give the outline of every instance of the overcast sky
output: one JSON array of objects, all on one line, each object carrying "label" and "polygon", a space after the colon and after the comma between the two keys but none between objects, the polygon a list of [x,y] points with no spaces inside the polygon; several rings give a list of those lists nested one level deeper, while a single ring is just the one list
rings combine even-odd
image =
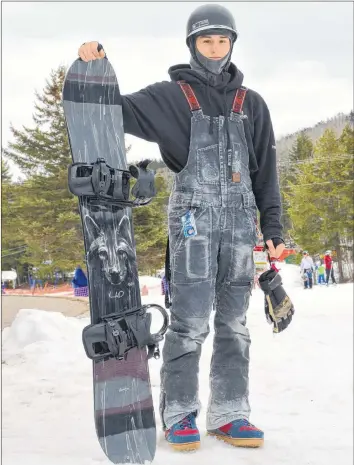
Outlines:
[{"label": "overcast sky", "polygon": [[[55,2],[15,2],[2,2],[2,99],[2,145],[6,146],[11,137],[9,129],[10,121],[17,129],[24,125],[31,125],[35,90],[41,90],[51,70],[62,64],[69,66],[77,56],[77,49],[84,41],[97,40],[103,44],[108,56],[116,71],[122,93],[131,93],[157,81],[169,79],[167,71],[172,64],[189,62],[189,52],[185,44],[185,25],[191,10],[203,3],[185,2]],[[235,45],[232,60],[245,74],[244,84],[260,93],[270,108],[275,132],[278,137],[332,116],[339,112],[349,112],[353,107],[353,4],[349,2],[227,2],[222,4],[230,9],[236,20],[239,38]],[[128,142],[133,144],[130,158],[159,157],[158,146],[128,136]]]}]

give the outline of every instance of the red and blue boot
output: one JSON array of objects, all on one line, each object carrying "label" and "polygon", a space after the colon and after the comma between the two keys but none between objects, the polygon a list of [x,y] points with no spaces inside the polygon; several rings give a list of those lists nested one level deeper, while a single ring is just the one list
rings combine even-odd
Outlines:
[{"label": "red and blue boot", "polygon": [[217,429],[208,431],[208,434],[214,436],[219,439],[234,446],[243,447],[257,448],[262,446],[264,442],[264,433],[253,425],[246,419],[239,419],[225,425]]},{"label": "red and blue boot", "polygon": [[182,420],[174,425],[169,429],[165,431],[165,437],[167,441],[175,450],[182,451],[190,451],[198,449],[200,446],[200,434],[198,429],[196,425],[195,414],[190,414]]}]

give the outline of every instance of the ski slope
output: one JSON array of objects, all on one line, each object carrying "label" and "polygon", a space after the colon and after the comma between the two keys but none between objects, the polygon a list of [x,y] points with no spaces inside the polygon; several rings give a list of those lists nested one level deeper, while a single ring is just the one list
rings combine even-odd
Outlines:
[{"label": "ski slope", "polygon": [[[183,454],[170,450],[159,431],[155,465],[195,465],[197,461],[205,465],[351,465],[353,461],[352,437],[353,393],[352,385],[353,373],[353,287],[350,283],[327,288],[318,285],[312,290],[302,290],[298,268],[291,265],[283,265],[281,272],[285,287],[293,300],[296,308],[296,314],[290,327],[283,334],[273,335],[264,315],[262,291],[255,289],[251,302],[248,321],[252,339],[251,354],[251,421],[265,431],[265,447],[256,450],[236,449],[205,435],[204,409],[198,421],[202,436],[202,448],[196,452]],[[95,435],[93,417],[91,363],[85,356],[81,343],[81,329],[89,322],[88,318],[67,318],[57,313],[22,309],[10,328],[3,330],[3,426],[3,465],[110,465],[102,452]],[[205,407],[208,399],[208,373],[212,348],[212,332],[203,348],[200,377],[200,395]],[[156,413],[158,408],[160,360],[150,362],[151,377]],[[162,304],[163,298],[157,294],[144,297],[144,303],[153,301]],[[158,429],[161,424],[157,415]]]}]

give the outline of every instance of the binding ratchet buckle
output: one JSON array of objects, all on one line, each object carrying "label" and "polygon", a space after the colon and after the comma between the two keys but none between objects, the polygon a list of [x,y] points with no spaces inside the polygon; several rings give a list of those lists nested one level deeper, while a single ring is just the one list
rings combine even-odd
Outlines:
[{"label": "binding ratchet buckle", "polygon": [[[70,192],[77,196],[95,199],[107,203],[111,203],[123,206],[140,206],[148,204],[156,194],[155,187],[155,174],[152,170],[148,170],[147,166],[150,160],[145,160],[135,165],[130,165],[128,170],[122,170],[110,167],[103,158],[98,158],[97,161],[89,164],[79,162],[69,165],[68,174],[68,183]],[[135,177],[137,181],[132,190],[135,200],[130,201],[130,178]]]},{"label": "binding ratchet buckle", "polygon": [[[82,334],[85,351],[88,357],[93,360],[98,361],[108,357],[114,357],[120,360],[124,359],[126,355],[132,348],[137,347],[141,349],[148,346],[148,358],[154,357],[156,360],[160,355],[158,344],[163,338],[168,326],[168,315],[165,309],[159,305],[149,304],[131,312],[123,314],[111,314],[102,318],[102,322],[85,327]],[[156,334],[151,334],[150,330],[152,318],[151,313],[147,313],[148,308],[155,308],[163,315],[163,324],[160,330]]]}]

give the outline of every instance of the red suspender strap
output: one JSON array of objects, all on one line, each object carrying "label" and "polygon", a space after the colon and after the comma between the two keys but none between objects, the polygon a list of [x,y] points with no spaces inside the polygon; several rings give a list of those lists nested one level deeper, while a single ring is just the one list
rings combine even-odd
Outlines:
[{"label": "red suspender strap", "polygon": [[181,88],[187,100],[189,105],[192,112],[195,111],[202,109],[201,108],[197,99],[190,85],[184,81],[177,81],[177,82]]},{"label": "red suspender strap", "polygon": [[237,89],[235,97],[233,102],[232,111],[235,113],[242,114],[242,109],[244,101],[247,91],[247,89],[243,87]]}]

